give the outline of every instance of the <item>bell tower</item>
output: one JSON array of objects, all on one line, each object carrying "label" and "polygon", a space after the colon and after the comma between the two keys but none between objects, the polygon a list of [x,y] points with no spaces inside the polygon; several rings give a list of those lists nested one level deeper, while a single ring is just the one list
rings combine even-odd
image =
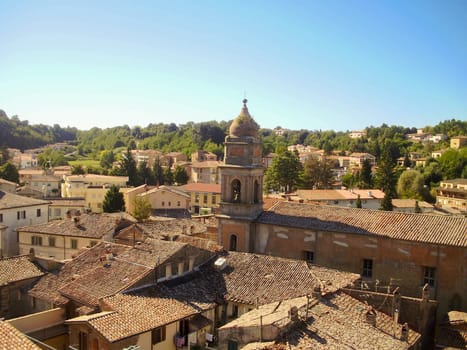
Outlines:
[{"label": "bell tower", "polygon": [[262,163],[262,145],[258,133],[259,127],[249,113],[246,99],[244,99],[242,109],[239,115],[231,124],[228,135],[225,140],[224,157],[224,164],[220,166],[221,188],[221,200],[219,213],[217,217],[219,221],[219,243],[229,250],[249,252],[253,250],[252,221],[263,211],[263,203],[262,198],[264,169]]}]

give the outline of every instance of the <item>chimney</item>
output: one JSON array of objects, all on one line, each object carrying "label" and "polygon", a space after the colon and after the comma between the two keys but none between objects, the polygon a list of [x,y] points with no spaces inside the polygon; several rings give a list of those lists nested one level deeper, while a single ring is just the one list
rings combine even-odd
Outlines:
[{"label": "chimney", "polygon": [[376,311],[372,308],[374,307],[370,307],[367,311],[365,315],[366,322],[371,325],[375,327],[376,325],[376,316],[377,318]]},{"label": "chimney", "polygon": [[424,301],[428,301],[430,297],[430,289],[428,284],[425,284],[422,290],[422,300]]},{"label": "chimney", "polygon": [[321,300],[321,296],[322,296],[321,292],[321,288],[319,285],[314,287],[312,293],[312,297],[318,300],[319,301]]},{"label": "chimney", "polygon": [[77,216],[76,215],[73,219],[73,220],[75,227],[79,227],[80,225],[80,218]]},{"label": "chimney", "polygon": [[29,259],[31,262],[35,261],[35,252],[34,248],[30,248],[29,253]]},{"label": "chimney", "polygon": [[66,217],[69,219],[72,219],[71,211],[69,209],[66,213]]},{"label": "chimney", "polygon": [[407,323],[404,323],[401,329],[401,333],[400,338],[401,341],[406,341],[408,340],[408,336],[409,328]]}]

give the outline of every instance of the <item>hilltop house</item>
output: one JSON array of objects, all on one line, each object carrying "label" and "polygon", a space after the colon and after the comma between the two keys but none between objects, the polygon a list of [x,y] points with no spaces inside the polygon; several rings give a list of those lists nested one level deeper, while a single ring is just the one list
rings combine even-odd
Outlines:
[{"label": "hilltop house", "polygon": [[452,180],[444,180],[440,182],[440,186],[436,188],[436,203],[438,207],[446,209],[452,209],[457,210],[461,212],[467,212],[467,179],[454,179]]}]

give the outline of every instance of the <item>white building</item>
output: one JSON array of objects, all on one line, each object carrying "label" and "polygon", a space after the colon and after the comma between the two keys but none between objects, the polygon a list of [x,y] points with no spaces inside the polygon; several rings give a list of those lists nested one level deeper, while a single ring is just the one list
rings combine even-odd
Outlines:
[{"label": "white building", "polygon": [[15,194],[0,191],[0,226],[3,226],[0,230],[0,256],[5,257],[16,255],[18,254],[18,246],[16,229],[21,226],[48,223],[48,210],[49,202],[42,200],[20,196]]}]

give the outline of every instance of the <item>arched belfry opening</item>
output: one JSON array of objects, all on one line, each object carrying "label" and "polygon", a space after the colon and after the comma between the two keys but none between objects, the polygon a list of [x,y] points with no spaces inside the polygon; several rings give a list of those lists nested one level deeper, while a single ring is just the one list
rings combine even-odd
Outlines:
[{"label": "arched belfry opening", "polygon": [[254,193],[253,200],[255,204],[258,204],[260,201],[260,186],[258,180],[255,180],[254,183]]},{"label": "arched belfry opening", "polygon": [[231,201],[234,203],[240,203],[241,201],[241,183],[238,179],[234,179],[231,184],[231,190],[232,196]]}]

